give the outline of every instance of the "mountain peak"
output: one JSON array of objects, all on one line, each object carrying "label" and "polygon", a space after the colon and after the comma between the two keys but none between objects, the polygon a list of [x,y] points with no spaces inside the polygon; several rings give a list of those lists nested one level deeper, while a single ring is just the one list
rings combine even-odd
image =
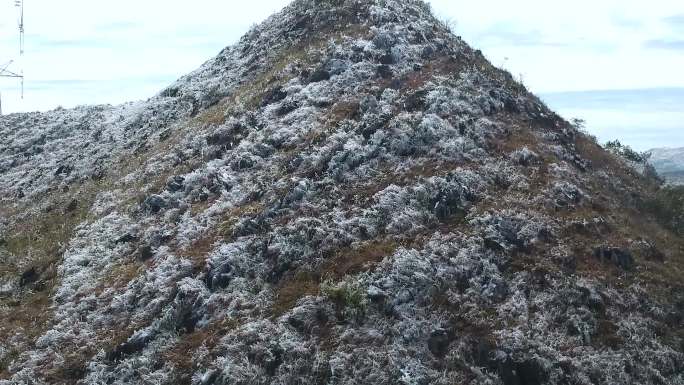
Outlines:
[{"label": "mountain peak", "polygon": [[507,73],[495,67],[435,19],[422,1],[296,1],[251,30],[238,42],[148,100],[115,106],[90,106],[0,117],[0,319],[0,384],[286,384],[452,384],[456,383],[543,384],[682,383],[684,298],[684,243],[643,204],[658,187],[549,109]]},{"label": "mountain peak", "polygon": [[[315,55],[325,54],[324,50],[330,48],[327,44],[347,38],[370,37],[374,44],[379,44],[389,54],[397,39],[402,38],[414,40],[435,38],[439,33],[441,37],[434,42],[449,45],[451,38],[447,29],[432,16],[429,6],[421,1],[329,1],[299,0],[293,2],[281,11],[251,29],[236,45],[227,48],[199,69],[171,87],[173,95],[186,89],[187,93],[202,98],[208,93],[212,94],[207,101],[200,102],[203,106],[214,103],[216,98],[228,95],[230,91],[222,88],[237,77],[245,77],[245,80],[269,66],[283,65],[283,60],[290,60],[289,65],[316,59]],[[235,67],[235,54],[247,66]],[[230,73],[231,69],[242,69],[242,74]],[[169,94],[167,89],[161,95]],[[382,27],[391,24],[389,29]]]}]

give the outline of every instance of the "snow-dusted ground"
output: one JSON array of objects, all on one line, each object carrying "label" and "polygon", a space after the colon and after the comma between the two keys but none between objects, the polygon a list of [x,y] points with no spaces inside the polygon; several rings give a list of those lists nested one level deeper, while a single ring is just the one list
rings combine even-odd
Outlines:
[{"label": "snow-dusted ground", "polygon": [[0,326],[0,384],[80,383],[85,384],[398,384],[562,384],[684,383],[681,282],[662,282],[681,271],[681,256],[670,236],[642,217],[649,227],[635,226],[631,208],[649,184],[588,140],[435,20],[420,1],[328,1],[298,0],[251,31],[239,42],[148,101],[116,106],[102,106],[0,117],[0,256],[6,267],[0,271],[0,315],[11,321]]}]

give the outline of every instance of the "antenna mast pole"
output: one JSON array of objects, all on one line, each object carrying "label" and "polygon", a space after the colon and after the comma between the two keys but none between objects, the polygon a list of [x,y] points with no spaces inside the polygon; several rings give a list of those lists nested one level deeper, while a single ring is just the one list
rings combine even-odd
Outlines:
[{"label": "antenna mast pole", "polygon": [[[24,52],[24,0],[14,0],[15,7],[19,8],[19,12],[20,12],[18,24],[19,32],[19,46],[20,56],[23,56]],[[24,79],[23,70],[19,73],[8,70],[9,66],[14,62],[11,60],[4,65],[0,65],[0,78],[16,78],[21,80],[21,97],[23,100],[24,92]],[[0,115],[2,114],[1,103],[1,95],[0,98]]]},{"label": "antenna mast pole", "polygon": [[20,55],[24,55],[24,1],[22,0],[15,0],[15,6],[19,8],[20,9],[19,30],[20,36],[19,41],[20,51]]}]

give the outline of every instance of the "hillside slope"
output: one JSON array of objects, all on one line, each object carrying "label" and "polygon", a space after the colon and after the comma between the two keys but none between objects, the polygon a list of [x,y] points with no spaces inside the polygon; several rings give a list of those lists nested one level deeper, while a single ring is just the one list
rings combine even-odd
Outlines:
[{"label": "hillside slope", "polygon": [[0,384],[508,384],[684,384],[684,243],[637,207],[656,187],[580,133],[436,20],[421,0],[297,0],[199,68],[146,102],[0,117],[0,355]]}]

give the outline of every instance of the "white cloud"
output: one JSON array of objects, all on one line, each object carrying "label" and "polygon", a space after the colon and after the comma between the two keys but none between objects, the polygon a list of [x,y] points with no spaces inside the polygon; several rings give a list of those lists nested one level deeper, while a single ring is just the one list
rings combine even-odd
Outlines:
[{"label": "white cloud", "polygon": [[[437,13],[456,21],[456,32],[462,34],[466,40],[481,50],[496,64],[503,64],[505,56],[509,59],[504,66],[515,74],[523,74],[526,84],[538,92],[598,89],[621,89],[675,86],[684,86],[684,78],[678,75],[678,68],[684,68],[684,52],[672,50],[657,52],[649,51],[643,43],[656,39],[675,39],[677,32],[668,26],[664,19],[682,12],[681,4],[667,0],[641,1],[607,0],[578,0],[570,2],[553,2],[538,0],[521,0],[514,2],[481,3],[447,0],[432,0],[432,4]],[[515,41],[521,37],[538,37],[540,43],[535,45],[530,41]]]},{"label": "white cloud", "polygon": [[659,147],[684,147],[684,111],[681,107],[684,103],[684,88],[665,88],[659,89],[616,91],[595,91],[542,94],[540,98],[555,108],[557,112],[568,118],[579,117],[586,120],[588,129],[602,142],[617,139],[641,151]]},{"label": "white cloud", "polygon": [[[0,80],[0,88],[3,92],[3,111],[45,110],[61,106],[96,103],[117,103],[151,96],[173,80],[194,69],[216,54],[225,46],[233,43],[253,24],[262,20],[286,4],[283,0],[260,0],[257,5],[211,0],[200,0],[192,2],[170,1],[144,1],[122,0],[114,2],[75,0],[52,1],[40,0],[26,0],[26,55],[18,59],[16,23],[11,22],[16,12],[10,1],[0,2],[0,19],[4,23],[0,28],[0,63],[6,58],[16,60],[14,69],[23,68],[26,78],[27,92],[23,101],[19,99],[19,82],[12,80]],[[84,89],[83,84],[88,84],[99,88],[90,90]],[[78,86],[74,80],[89,81]]]}]

